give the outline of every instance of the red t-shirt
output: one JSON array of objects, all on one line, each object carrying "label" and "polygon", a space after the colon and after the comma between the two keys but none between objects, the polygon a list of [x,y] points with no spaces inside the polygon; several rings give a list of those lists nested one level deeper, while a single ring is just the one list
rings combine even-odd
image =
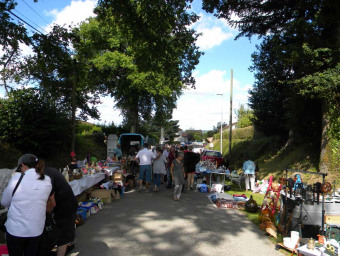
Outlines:
[{"label": "red t-shirt", "polygon": [[175,152],[169,152],[167,166],[167,168],[170,168],[173,160],[177,157],[175,157]]}]

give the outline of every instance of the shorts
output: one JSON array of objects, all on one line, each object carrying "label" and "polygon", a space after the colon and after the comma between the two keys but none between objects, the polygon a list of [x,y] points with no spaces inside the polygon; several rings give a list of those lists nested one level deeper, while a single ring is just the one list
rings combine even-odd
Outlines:
[{"label": "shorts", "polygon": [[149,183],[151,182],[151,165],[140,165],[140,169],[139,180],[143,180],[145,174],[145,181]]},{"label": "shorts", "polygon": [[58,226],[59,237],[57,242],[57,246],[60,246],[73,242],[75,237],[75,224],[76,214],[73,214],[69,217],[65,217],[61,219],[55,219],[57,228]]}]

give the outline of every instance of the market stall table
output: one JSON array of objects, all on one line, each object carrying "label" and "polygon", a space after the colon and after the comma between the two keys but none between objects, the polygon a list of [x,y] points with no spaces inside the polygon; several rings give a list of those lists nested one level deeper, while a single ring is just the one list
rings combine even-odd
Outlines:
[{"label": "market stall table", "polygon": [[212,183],[212,179],[211,179],[213,174],[215,174],[221,176],[222,176],[223,185],[225,182],[226,177],[229,178],[230,178],[230,173],[224,173],[226,172],[222,169],[217,169],[211,170],[206,167],[203,166],[199,164],[197,164],[196,169],[196,173],[200,173],[204,174],[205,173],[209,175],[209,184],[211,189]]},{"label": "market stall table", "polygon": [[297,248],[298,254],[300,254],[304,256],[329,256],[329,254],[325,253],[325,249],[324,247],[318,248],[313,249],[315,250],[311,250],[307,248],[307,245],[300,246],[302,247]]},{"label": "market stall table", "polygon": [[82,192],[96,184],[105,178],[105,173],[95,173],[97,174],[85,175],[84,174],[83,178],[76,180],[70,181],[69,183],[72,189],[75,196],[76,196],[82,193]]}]

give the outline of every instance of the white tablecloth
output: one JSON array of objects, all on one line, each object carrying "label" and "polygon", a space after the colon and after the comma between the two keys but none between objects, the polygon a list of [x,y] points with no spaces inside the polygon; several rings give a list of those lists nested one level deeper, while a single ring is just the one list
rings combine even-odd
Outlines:
[{"label": "white tablecloth", "polygon": [[307,245],[304,245],[298,248],[297,249],[298,253],[299,253],[305,256],[329,256],[329,254],[325,253],[325,248],[321,247],[323,248],[311,250],[307,248]]},{"label": "white tablecloth", "polygon": [[107,167],[103,169],[107,171],[109,176],[112,176],[114,172],[121,169],[122,168],[117,166],[115,167]]},{"label": "white tablecloth", "polygon": [[74,180],[70,182],[69,183],[72,189],[75,196],[76,196],[82,193],[82,192],[96,184],[105,178],[105,174],[103,173],[95,173],[97,174],[87,175],[83,177],[84,178],[78,180]]}]

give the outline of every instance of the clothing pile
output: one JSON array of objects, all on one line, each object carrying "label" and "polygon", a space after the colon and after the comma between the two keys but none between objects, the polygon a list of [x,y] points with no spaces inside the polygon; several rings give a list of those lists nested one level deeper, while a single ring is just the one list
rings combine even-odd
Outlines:
[{"label": "clothing pile", "polygon": [[231,195],[223,193],[215,193],[208,196],[209,200],[218,208],[231,209],[238,209],[237,202],[233,200],[233,198]]}]

